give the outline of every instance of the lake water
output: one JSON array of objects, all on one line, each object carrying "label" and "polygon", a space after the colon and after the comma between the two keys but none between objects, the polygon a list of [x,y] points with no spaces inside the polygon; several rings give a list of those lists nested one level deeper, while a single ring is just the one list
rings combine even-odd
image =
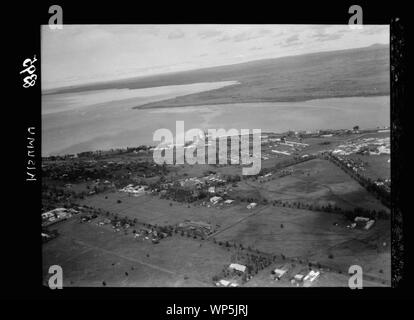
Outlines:
[{"label": "lake water", "polygon": [[289,130],[308,130],[350,128],[357,124],[362,128],[372,128],[390,125],[390,96],[335,98],[313,100],[302,102],[256,103],[243,103],[173,108],[151,109],[131,109],[146,103],[213,89],[238,83],[234,81],[212,83],[202,83],[142,89],[123,89],[88,91],[77,93],[43,95],[42,100],[42,156],[60,154],[75,153],[91,150],[106,149],[147,144],[155,145],[152,138],[154,131],[160,128],[170,129],[175,136],[175,121],[184,121],[185,130],[193,128],[206,129],[210,128],[239,129],[261,129],[265,131],[283,132]]}]

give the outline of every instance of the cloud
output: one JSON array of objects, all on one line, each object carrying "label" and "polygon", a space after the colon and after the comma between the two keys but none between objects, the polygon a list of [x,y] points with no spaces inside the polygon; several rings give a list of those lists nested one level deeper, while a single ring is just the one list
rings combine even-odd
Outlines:
[{"label": "cloud", "polygon": [[278,42],[274,44],[275,46],[284,47],[288,47],[300,44],[299,38],[300,37],[296,34],[287,38],[282,41]]},{"label": "cloud", "polygon": [[264,35],[271,34],[272,32],[271,30],[265,29],[260,29],[258,32],[259,35]]},{"label": "cloud", "polygon": [[377,34],[384,33],[384,26],[364,26],[363,24],[363,28],[362,31],[359,32],[366,35],[372,35]]},{"label": "cloud", "polygon": [[233,41],[236,42],[249,41],[247,40],[255,39],[261,37],[261,35],[254,35],[249,32],[244,32],[237,34],[233,37]]},{"label": "cloud", "polygon": [[155,27],[145,27],[147,28],[143,28],[144,32],[145,32],[150,35],[154,36],[158,36],[160,33],[160,32],[159,28]]},{"label": "cloud", "polygon": [[285,39],[285,44],[289,44],[295,42],[297,42],[299,38],[300,37],[296,34],[297,35],[293,35]]},{"label": "cloud", "polygon": [[183,31],[177,30],[170,32],[168,36],[168,39],[177,39],[182,38],[186,35],[182,32]]},{"label": "cloud", "polygon": [[213,30],[206,30],[198,33],[199,36],[203,39],[205,39],[220,36],[222,33],[223,35],[223,31]]},{"label": "cloud", "polygon": [[262,50],[263,48],[264,47],[259,47],[255,46],[253,47],[252,47],[248,50],[254,51],[258,50]]},{"label": "cloud", "polygon": [[268,35],[272,33],[272,31],[268,29],[261,29],[257,30],[251,30],[238,33],[232,36],[226,35],[217,40],[220,42],[225,41],[242,42],[251,40],[261,38]]},{"label": "cloud", "polygon": [[343,37],[344,31],[340,32],[341,31],[334,33],[328,33],[324,31],[322,32],[317,32],[311,36],[314,39],[318,41],[328,41],[335,40],[339,39]]},{"label": "cloud", "polygon": [[217,41],[221,42],[233,40],[231,39],[233,38],[227,35],[224,35],[224,36],[217,40]]}]

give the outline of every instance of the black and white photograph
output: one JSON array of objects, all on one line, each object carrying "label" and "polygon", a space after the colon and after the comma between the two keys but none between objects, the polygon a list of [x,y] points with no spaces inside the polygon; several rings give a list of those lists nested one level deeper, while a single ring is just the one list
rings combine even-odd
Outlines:
[{"label": "black and white photograph", "polygon": [[410,212],[406,195],[408,179],[409,122],[406,81],[406,16],[399,7],[361,4],[299,7],[295,12],[286,10],[279,14],[265,14],[255,5],[243,15],[205,9],[193,15],[175,10],[144,11],[113,4],[75,6],[67,3],[31,5],[21,10],[24,23],[15,34],[15,74],[12,107],[18,119],[13,149],[4,149],[17,157],[5,171],[20,175],[23,185],[8,187],[12,194],[4,197],[15,208],[5,214],[9,255],[4,264],[12,284],[9,296],[49,299],[114,297],[118,299],[139,298],[155,305],[151,312],[165,318],[234,316],[245,317],[257,314],[259,306],[273,307],[272,299],[363,298],[379,297],[404,298],[411,279],[409,258]]},{"label": "black and white photograph", "polygon": [[[349,268],[359,270],[364,286],[390,286],[391,275],[390,174],[390,101],[389,26],[370,25],[357,30],[345,25],[71,25],[56,31],[44,25],[41,33],[42,93],[42,222],[44,282],[49,283],[49,266],[58,264],[64,271],[63,286],[238,287],[349,287]],[[247,148],[240,146],[243,135],[248,140]]]}]

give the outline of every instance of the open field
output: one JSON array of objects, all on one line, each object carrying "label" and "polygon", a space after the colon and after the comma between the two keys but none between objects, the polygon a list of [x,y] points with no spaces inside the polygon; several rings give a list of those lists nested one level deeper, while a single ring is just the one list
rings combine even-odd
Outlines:
[{"label": "open field", "polygon": [[354,160],[359,160],[367,164],[364,166],[365,170],[361,174],[364,176],[373,180],[382,179],[390,179],[391,173],[391,163],[387,161],[390,159],[390,155],[382,154],[384,155],[363,155],[354,154],[346,157]]},{"label": "open field", "polygon": [[74,219],[55,225],[60,234],[56,239],[43,245],[43,273],[47,277],[48,266],[55,264],[62,266],[64,277],[64,286],[102,286],[103,281],[109,286],[210,286],[212,278],[226,263],[230,263],[230,254],[223,248],[216,246],[210,242],[200,242],[177,236],[165,239],[158,244],[134,240],[132,236],[127,236],[104,227],[100,227],[93,223],[79,223],[77,219]]},{"label": "open field", "polygon": [[[292,284],[289,280],[297,274],[307,274],[309,270],[308,266],[303,265],[296,263],[279,263],[260,271],[255,277],[245,284],[246,287],[296,287],[296,284]],[[311,287],[348,287],[349,275],[346,273],[341,273],[323,270],[318,270],[322,272],[319,277],[312,283]],[[288,270],[279,281],[274,280],[271,275],[271,271],[276,268],[281,268],[283,267]],[[388,286],[380,281],[371,281],[364,278],[363,287],[369,287]]]},{"label": "open field", "polygon": [[[81,204],[103,209],[117,214],[148,223],[162,225],[174,225],[187,220],[203,221],[214,225],[219,225],[223,227],[230,225],[254,212],[243,207],[234,205],[230,206],[224,206],[217,208],[209,208],[202,206],[189,205],[175,202],[148,195],[143,195],[138,197],[130,196],[121,192],[107,193],[89,197],[82,201]],[[121,203],[116,202],[121,199]],[[108,199],[104,199],[107,195]]]},{"label": "open field", "polygon": [[330,204],[349,209],[360,207],[378,210],[386,208],[357,182],[336,166],[328,161],[320,159],[315,159],[291,166],[292,174],[279,178],[271,179],[265,182],[246,180],[242,181],[233,190],[232,196],[243,195],[249,194],[253,197],[259,195],[269,200],[286,200],[306,202],[312,204],[325,205]]},{"label": "open field", "polygon": [[190,165],[186,163],[184,164],[176,165],[173,167],[169,167],[170,173],[169,171],[168,177],[183,177],[187,176],[190,177],[201,177],[206,176],[208,171],[212,171],[219,174],[230,175],[242,175],[242,169],[240,165],[225,165],[225,166],[205,164],[196,164]]},{"label": "open field", "polygon": [[[341,270],[355,264],[361,265],[365,271],[379,278],[390,279],[390,221],[378,221],[371,230],[348,229],[346,226],[350,223],[343,215],[268,206],[257,214],[244,220],[230,228],[216,234],[215,239],[222,241],[232,241],[256,248],[264,252],[275,254],[282,254],[288,257],[296,257],[300,260],[317,262]],[[386,247],[382,246],[385,241]]]}]

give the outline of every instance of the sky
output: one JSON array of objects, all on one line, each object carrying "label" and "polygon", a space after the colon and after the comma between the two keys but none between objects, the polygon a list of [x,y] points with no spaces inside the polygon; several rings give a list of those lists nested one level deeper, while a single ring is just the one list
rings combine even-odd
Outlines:
[{"label": "sky", "polygon": [[63,29],[52,30],[46,24],[42,28],[41,48],[42,90],[75,85],[157,74],[231,64],[263,59],[317,52],[363,47],[378,43],[389,44],[389,26],[384,25],[380,26],[364,25],[362,29],[352,29],[347,25],[63,25]]}]

